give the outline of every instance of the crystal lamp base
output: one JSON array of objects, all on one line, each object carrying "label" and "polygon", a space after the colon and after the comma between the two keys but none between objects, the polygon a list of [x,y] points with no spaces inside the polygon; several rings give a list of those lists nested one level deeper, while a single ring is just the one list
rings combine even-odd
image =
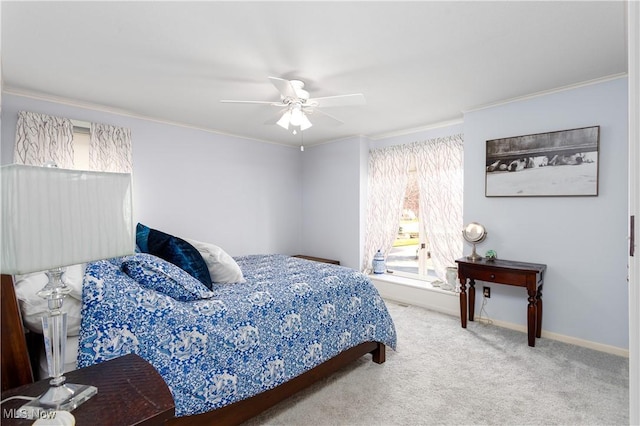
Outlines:
[{"label": "crystal lamp base", "polygon": [[21,411],[30,419],[35,419],[42,418],[42,413],[48,411],[71,411],[78,407],[93,396],[97,394],[97,388],[93,386],[66,383],[62,385],[50,387],[46,392],[37,398],[22,406]]}]

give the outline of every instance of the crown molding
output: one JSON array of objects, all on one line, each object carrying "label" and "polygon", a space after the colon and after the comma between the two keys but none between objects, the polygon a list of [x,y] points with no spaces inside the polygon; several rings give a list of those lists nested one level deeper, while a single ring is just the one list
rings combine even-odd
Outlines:
[{"label": "crown molding", "polygon": [[464,114],[516,102],[537,98],[539,97],[562,92],[605,82],[627,77],[628,73],[621,73],[612,75],[569,85],[547,90],[499,101],[472,107],[463,111]]},{"label": "crown molding", "polygon": [[461,124],[465,121],[460,117],[435,123],[423,126],[392,132],[367,136],[370,140],[379,140],[394,137],[403,136],[424,131],[426,131]]}]

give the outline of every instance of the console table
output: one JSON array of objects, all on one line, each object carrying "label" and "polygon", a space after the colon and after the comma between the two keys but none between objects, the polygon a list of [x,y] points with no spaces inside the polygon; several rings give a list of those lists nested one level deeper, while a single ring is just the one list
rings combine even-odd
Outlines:
[{"label": "console table", "polygon": [[460,304],[461,324],[464,329],[467,325],[467,300],[466,283],[469,279],[468,306],[469,321],[474,321],[475,297],[475,280],[522,287],[526,287],[528,298],[527,317],[528,339],[529,346],[535,347],[535,338],[541,337],[542,314],[542,298],[543,276],[547,265],[497,259],[493,260],[481,259],[473,262],[465,257],[457,260],[458,268],[458,277],[461,283]]}]

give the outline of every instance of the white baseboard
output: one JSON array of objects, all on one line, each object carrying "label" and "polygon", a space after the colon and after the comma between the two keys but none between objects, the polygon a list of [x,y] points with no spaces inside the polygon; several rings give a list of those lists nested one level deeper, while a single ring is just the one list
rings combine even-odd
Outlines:
[{"label": "white baseboard", "polygon": [[[425,282],[384,274],[380,275],[368,275],[381,296],[385,299],[409,305],[417,306],[454,316],[460,318],[460,310],[459,293],[443,290]],[[629,350],[627,349],[599,343],[543,330],[542,329],[541,337],[624,357],[629,357]],[[491,319],[492,324],[501,327],[527,333],[526,326],[509,322]],[[475,321],[487,323],[490,319],[482,318],[476,315]]]},{"label": "white baseboard", "polygon": [[[547,331],[543,329],[541,333],[541,337],[591,349],[611,354],[628,358],[630,350],[613,346],[595,342]],[[522,332],[527,334],[527,326],[493,319],[481,318],[476,317],[475,321],[486,323],[490,322],[494,325],[505,328]]]}]

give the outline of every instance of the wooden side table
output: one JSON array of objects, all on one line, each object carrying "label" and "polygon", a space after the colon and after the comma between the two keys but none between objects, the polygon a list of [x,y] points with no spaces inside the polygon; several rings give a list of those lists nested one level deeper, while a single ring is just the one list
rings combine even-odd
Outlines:
[{"label": "wooden side table", "polygon": [[322,258],[298,254],[291,257],[301,258],[318,262],[340,265],[340,262],[336,260]]},{"label": "wooden side table", "polygon": [[[147,362],[137,355],[131,354],[64,374],[69,383],[92,385],[98,387],[98,393],[72,412],[76,420],[76,426],[93,425],[161,425],[175,416],[175,406],[170,390],[158,372]],[[35,420],[17,419],[14,414],[28,401],[20,400],[11,400],[2,404],[2,425],[32,425]],[[3,392],[2,399],[17,395],[32,396],[40,396],[49,386],[49,378],[32,384],[25,385]]]},{"label": "wooden side table", "polygon": [[461,283],[460,304],[461,322],[464,329],[467,325],[467,304],[466,283],[469,279],[468,309],[470,322],[474,320],[475,298],[475,279],[490,282],[515,286],[526,287],[528,296],[527,318],[528,332],[528,343],[530,347],[535,347],[535,338],[541,337],[542,314],[542,298],[543,276],[547,265],[496,259],[491,261],[484,258],[477,261],[470,261],[466,257],[456,260],[458,267],[458,277]]}]

